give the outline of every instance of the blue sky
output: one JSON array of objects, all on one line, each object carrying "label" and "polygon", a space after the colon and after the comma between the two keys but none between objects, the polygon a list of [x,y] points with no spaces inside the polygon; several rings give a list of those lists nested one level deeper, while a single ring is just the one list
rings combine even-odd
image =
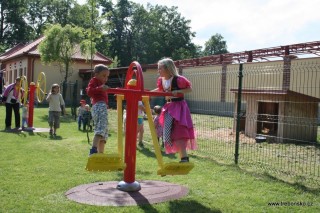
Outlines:
[{"label": "blue sky", "polygon": [[[192,31],[196,32],[196,37],[192,40],[195,44],[203,46],[206,41],[213,35],[217,33],[221,34],[227,42],[229,52],[236,52],[273,47],[291,44],[310,42],[320,40],[320,0],[226,0],[130,0],[133,2],[139,3],[146,6],[148,2],[153,5],[165,5],[169,7],[174,6],[178,6],[178,11],[182,16],[191,21],[191,27]],[[84,3],[86,0],[78,0],[79,3]]]}]

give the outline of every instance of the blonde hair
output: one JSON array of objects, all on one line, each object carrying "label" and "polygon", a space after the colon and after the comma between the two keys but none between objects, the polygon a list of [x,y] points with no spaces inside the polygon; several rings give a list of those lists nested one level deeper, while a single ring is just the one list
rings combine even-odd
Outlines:
[{"label": "blonde hair", "polygon": [[105,70],[109,71],[109,69],[106,65],[102,64],[97,64],[99,65],[95,65],[94,69],[94,73],[99,73]]},{"label": "blonde hair", "polygon": [[179,76],[178,70],[177,69],[172,59],[168,58],[165,58],[158,61],[158,66],[162,65],[165,70],[169,71],[169,73],[173,76]]}]

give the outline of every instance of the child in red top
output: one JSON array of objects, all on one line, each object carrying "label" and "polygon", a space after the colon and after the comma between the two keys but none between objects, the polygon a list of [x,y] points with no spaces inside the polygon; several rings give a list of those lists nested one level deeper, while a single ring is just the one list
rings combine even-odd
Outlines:
[{"label": "child in red top", "polygon": [[92,108],[92,112],[91,110],[93,120],[95,125],[94,132],[93,144],[90,150],[90,155],[96,153],[103,153],[106,141],[108,137],[108,113],[107,109],[108,99],[107,89],[109,88],[105,83],[107,82],[110,72],[107,66],[99,64],[94,67],[94,77],[90,81],[86,89],[87,95],[91,98]]}]

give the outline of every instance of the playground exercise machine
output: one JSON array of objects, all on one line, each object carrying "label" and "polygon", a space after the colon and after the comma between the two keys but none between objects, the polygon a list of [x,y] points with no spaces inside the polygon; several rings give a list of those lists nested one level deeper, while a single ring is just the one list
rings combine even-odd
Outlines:
[{"label": "playground exercise machine", "polygon": [[[129,65],[127,76],[126,74],[125,88],[120,88],[108,89],[108,93],[117,94],[118,126],[118,153],[114,155],[102,154],[94,154],[89,156],[86,168],[89,171],[120,171],[124,170],[124,180],[118,183],[117,188],[122,191],[139,191],[141,188],[140,184],[135,180],[136,158],[136,142],[137,128],[138,106],[138,101],[142,100],[146,107],[146,111],[148,118],[149,126],[151,131],[154,148],[159,167],[157,174],[162,176],[169,175],[184,175],[189,173],[194,166],[194,164],[189,162],[185,163],[172,162],[170,163],[164,163],[162,158],[160,146],[156,135],[151,112],[149,100],[149,96],[173,96],[173,93],[163,92],[154,92],[146,91],[145,92],[141,65],[135,61]],[[130,129],[133,131],[126,131],[125,136],[125,150],[123,153],[122,128],[122,100],[126,100],[127,106],[126,129]]]},{"label": "playground exercise machine", "polygon": [[[33,128],[33,124],[34,106],[35,98],[34,94],[36,93],[37,103],[42,103],[45,98],[46,94],[46,77],[44,72],[42,72],[38,74],[37,83],[31,82],[29,87],[28,89],[28,84],[26,76],[21,76],[20,87],[24,89],[24,94],[22,99],[22,103],[25,105],[28,101],[28,128]],[[29,95],[29,99],[28,99],[28,95]]]}]

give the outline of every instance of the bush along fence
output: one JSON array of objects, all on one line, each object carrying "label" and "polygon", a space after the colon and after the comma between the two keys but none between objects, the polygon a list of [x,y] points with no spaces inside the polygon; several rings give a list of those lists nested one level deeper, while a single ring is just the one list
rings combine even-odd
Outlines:
[{"label": "bush along fence", "polygon": [[[189,105],[197,132],[198,149],[192,154],[209,158],[224,164],[235,164],[247,170],[264,173],[289,182],[297,182],[309,187],[320,188],[320,129],[319,125],[320,81],[320,59],[293,59],[289,56],[282,61],[236,64],[227,64],[205,67],[190,67],[182,69],[182,74],[192,81],[193,92],[185,96]],[[145,81],[155,81],[154,77]]]}]

